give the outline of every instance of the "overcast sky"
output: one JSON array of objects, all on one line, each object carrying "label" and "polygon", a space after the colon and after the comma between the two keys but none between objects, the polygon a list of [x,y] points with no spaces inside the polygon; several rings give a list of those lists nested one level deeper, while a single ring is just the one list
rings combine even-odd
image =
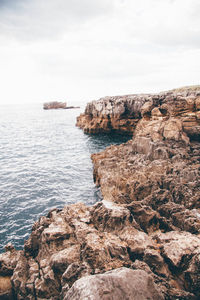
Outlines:
[{"label": "overcast sky", "polygon": [[200,0],[195,0],[0,0],[0,103],[25,102],[41,102],[55,100],[65,100],[70,105],[87,102],[103,96],[147,92],[157,92],[186,85],[200,84]]}]

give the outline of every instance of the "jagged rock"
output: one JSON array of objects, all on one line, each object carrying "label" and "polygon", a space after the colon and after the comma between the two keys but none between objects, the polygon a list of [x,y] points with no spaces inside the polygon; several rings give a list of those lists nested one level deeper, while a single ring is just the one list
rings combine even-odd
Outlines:
[{"label": "jagged rock", "polygon": [[191,262],[190,260],[189,266],[185,273],[185,284],[189,291],[197,295],[197,297],[200,297],[200,259],[200,250],[198,249],[199,250],[197,254],[193,256]]},{"label": "jagged rock", "polygon": [[51,258],[50,265],[54,272],[58,272],[62,273],[66,270],[69,265],[77,261],[79,262],[80,260],[80,246],[75,245],[60,251],[52,255]]},{"label": "jagged rock", "polygon": [[13,274],[13,270],[15,269],[16,265],[21,253],[21,251],[16,251],[14,247],[11,243],[8,243],[5,247],[5,253],[0,254],[0,299],[6,299],[10,300],[14,299],[13,296],[13,291],[11,282],[11,278]]},{"label": "jagged rock", "polygon": [[142,95],[138,96],[134,95],[129,95],[125,96],[108,97],[102,98],[98,101],[93,101],[86,106],[85,113],[80,115],[77,119],[77,126],[81,127],[85,132],[92,133],[97,133],[115,131],[119,133],[123,133],[132,134],[137,123],[141,116],[141,108],[146,101],[148,101],[149,97],[148,95]]},{"label": "jagged rock", "polygon": [[200,238],[197,236],[190,234],[192,233],[185,232],[169,231],[171,232],[157,234],[155,237],[158,243],[162,244],[162,256],[166,258],[169,262],[169,266],[179,272],[180,272],[183,267],[183,269],[187,267],[187,263],[191,258],[193,256],[198,253],[199,253],[200,245]]},{"label": "jagged rock", "polygon": [[160,300],[164,299],[163,295],[157,288],[153,281],[152,277],[144,271],[140,270],[133,270],[125,268],[121,268],[99,275],[87,276],[82,278],[75,282],[71,289],[67,293],[64,298],[64,300],[77,300],[82,299],[101,300],[112,299],[119,300],[123,299],[132,300],[145,300],[150,299],[154,300],[158,299]]},{"label": "jagged rock", "polygon": [[[62,210],[54,210],[49,213],[47,217],[42,217],[39,221],[34,224],[32,233],[29,240],[26,244],[25,252],[18,258],[17,266],[13,266],[12,284],[19,299],[24,299],[34,294],[37,299],[49,299],[52,297],[57,300],[79,277],[86,275],[103,272],[124,266],[131,266],[131,261],[127,249],[127,243],[121,240],[117,235],[118,224],[115,217],[122,225],[127,214],[127,223],[129,222],[128,218],[130,214],[129,210],[125,208],[119,208],[120,213],[116,216],[116,209],[112,208],[107,209],[102,203],[91,209],[80,203],[71,206],[67,206]],[[109,232],[109,225],[108,232],[98,228],[98,223],[103,211],[107,214],[110,219],[110,224],[113,224],[113,232]],[[36,255],[35,248],[35,244],[39,245]],[[94,217],[94,223],[90,223]]]},{"label": "jagged rock", "polygon": [[0,255],[0,290],[2,295],[17,299],[51,300],[64,299],[100,299],[164,299],[168,300],[185,299],[199,299],[199,277],[200,265],[199,260],[200,238],[200,187],[199,183],[200,173],[199,115],[200,103],[198,91],[181,90],[152,95],[136,95],[120,97],[109,97],[88,104],[85,113],[78,119],[78,123],[87,132],[115,131],[134,133],[133,139],[122,145],[109,147],[100,153],[92,155],[94,167],[94,180],[101,189],[104,200],[90,207],[80,203],[66,206],[62,209],[52,209],[47,216],[42,217],[33,225],[32,232],[22,251],[15,251],[11,244],[6,247],[6,253]]},{"label": "jagged rock", "polygon": [[195,145],[187,147],[172,141],[155,143],[151,139],[144,137],[140,138],[136,137],[133,141],[130,141],[124,145],[108,147],[105,151],[92,155],[92,159],[94,166],[94,179],[97,185],[101,187],[101,191],[104,199],[119,203],[129,203],[136,200],[140,200],[144,199],[158,190],[169,191],[168,198],[173,199],[173,202],[184,205],[187,208],[198,208],[200,195],[199,182],[200,171],[199,156],[194,156]]},{"label": "jagged rock", "polygon": [[[20,252],[16,266],[13,265],[13,275],[11,279],[15,293],[19,299],[54,299],[61,299],[65,297],[74,283],[79,279],[92,274],[104,273],[110,270],[126,267],[131,268],[134,263],[137,270],[141,264],[136,265],[136,261],[146,264],[145,268],[165,295],[192,295],[192,297],[197,294],[196,288],[198,280],[198,264],[191,260],[197,253],[200,237],[185,232],[171,231],[170,227],[163,231],[162,217],[156,212],[158,223],[154,217],[147,218],[152,214],[148,212],[148,206],[138,202],[139,206],[133,203],[121,205],[104,202],[98,203],[92,207],[87,207],[81,203],[65,207],[61,210],[55,210],[50,212],[47,217],[43,217],[34,225],[30,239],[37,236],[39,246],[37,254],[28,247],[24,252]],[[142,222],[139,218],[142,208],[146,216],[146,221]],[[193,282],[193,289],[188,287],[189,281]],[[152,225],[152,230],[144,232],[144,230]],[[179,280],[185,280],[183,285],[178,284]],[[35,245],[31,241],[28,245]],[[176,249],[175,255],[172,250]],[[168,280],[171,284],[167,285]]]},{"label": "jagged rock", "polygon": [[[200,119],[199,110],[200,96],[199,98],[200,86],[199,90],[190,89],[181,93],[176,91],[172,91],[158,94],[156,95],[148,94],[119,96],[102,98],[97,101],[93,101],[87,104],[84,115],[83,113],[77,119],[77,125],[85,131],[91,133],[110,132],[114,131],[131,134],[135,133],[138,121],[142,119],[139,130],[140,134],[145,135],[149,134],[155,142],[156,140],[169,139],[182,140],[188,143],[188,136],[194,139],[199,139],[200,133]],[[143,128],[143,133],[141,128]]]},{"label": "jagged rock", "polygon": [[[127,208],[112,202],[110,202],[103,200],[103,202],[97,204],[92,207],[90,211],[92,216],[92,220],[95,225],[98,229],[98,230],[105,231],[113,231],[114,229],[118,231],[123,228],[127,226],[130,222],[130,212]],[[137,226],[137,223],[134,224]]]},{"label": "jagged rock", "polygon": [[13,269],[16,267],[17,261],[20,255],[20,252],[15,250],[15,249],[11,243],[10,243],[5,246],[5,253],[0,254],[0,275],[5,276],[11,276],[13,273]]},{"label": "jagged rock", "polygon": [[9,276],[0,276],[0,299],[5,300],[11,300],[15,299],[13,297],[13,293],[12,288],[11,281]]}]

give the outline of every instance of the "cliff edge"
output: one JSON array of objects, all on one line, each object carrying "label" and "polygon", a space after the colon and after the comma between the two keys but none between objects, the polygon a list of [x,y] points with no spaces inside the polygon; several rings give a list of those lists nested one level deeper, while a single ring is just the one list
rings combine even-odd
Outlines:
[{"label": "cliff edge", "polygon": [[6,252],[0,255],[0,299],[60,299],[69,300],[90,299],[94,300],[121,299],[135,300],[160,299],[172,300],[179,299],[200,299],[200,293],[200,164],[200,91],[196,90],[173,91],[152,95],[138,95],[112,98],[105,98],[87,105],[85,113],[78,118],[77,124],[87,132],[95,133],[113,131],[128,132],[133,135],[133,139],[118,146],[111,146],[99,153],[91,155],[94,166],[94,181],[101,189],[104,200],[90,207],[80,203],[66,206],[62,209],[54,209],[46,216],[41,217],[33,226],[31,236],[25,243],[23,251],[16,251],[11,245],[7,245]]},{"label": "cliff edge", "polygon": [[77,126],[83,129],[87,133],[97,133],[117,131],[119,133],[133,134],[140,119],[142,119],[147,122],[142,122],[145,127],[150,119],[151,120],[161,117],[165,120],[176,118],[182,125],[184,133],[185,132],[192,138],[199,138],[200,130],[200,115],[199,111],[200,107],[200,86],[196,86],[193,88],[183,88],[157,94],[146,94],[132,95],[105,97],[91,102],[87,104],[84,114],[81,114],[77,119]]}]

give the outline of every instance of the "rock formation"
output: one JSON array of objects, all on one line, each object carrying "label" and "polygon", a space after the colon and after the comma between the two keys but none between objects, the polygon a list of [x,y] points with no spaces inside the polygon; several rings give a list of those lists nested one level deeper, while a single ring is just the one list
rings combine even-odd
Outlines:
[{"label": "rock formation", "polygon": [[53,101],[55,102],[51,102],[45,103],[43,104],[43,108],[44,110],[55,109],[70,109],[81,108],[78,106],[67,106],[66,102],[61,102]]},{"label": "rock formation", "polygon": [[87,133],[105,133],[115,131],[121,133],[132,134],[141,116],[141,108],[145,102],[149,99],[150,95],[129,95],[125,96],[121,96],[109,97],[102,98],[97,101],[93,101],[86,106],[85,113],[80,115],[77,119],[77,125],[81,128]]},{"label": "rock formation", "polygon": [[[151,126],[147,128],[150,132],[154,123],[158,123],[157,127],[161,126],[161,128],[156,128],[159,133],[155,133],[156,135],[160,134],[163,128],[158,120],[163,121],[171,120],[166,125],[164,136],[164,138],[170,138],[170,134],[173,130],[172,126],[179,126],[178,123],[182,125],[184,132],[193,138],[199,138],[200,130],[200,86],[199,90],[187,89],[182,91],[182,93],[177,93],[176,90],[162,93],[155,95],[148,94],[108,97],[102,98],[97,101],[93,101],[87,104],[84,114],[81,114],[77,119],[77,126],[78,126],[88,133],[96,133],[116,131],[120,133],[126,133],[133,134],[141,117],[144,121],[139,125],[145,128],[148,123],[151,119]],[[174,120],[176,120],[176,124],[174,124]]]},{"label": "rock formation", "polygon": [[53,101],[55,102],[51,102],[45,103],[43,105],[43,109],[47,110],[50,109],[61,109],[59,108],[63,109],[66,109],[67,107],[67,106],[66,102],[61,102]]},{"label": "rock formation", "polygon": [[[41,217],[33,226],[31,236],[25,243],[23,251],[16,251],[11,245],[7,245],[6,252],[0,255],[0,299],[35,299],[39,300],[50,299],[62,299],[66,300],[93,299],[97,300],[120,299],[137,300],[141,299],[190,300],[200,299],[200,156],[200,145],[199,141],[200,127],[200,97],[198,91],[184,90],[178,93],[174,91],[157,95],[126,96],[120,103],[109,98],[88,104],[85,114],[79,117],[78,124],[87,132],[116,131],[134,133],[133,139],[122,145],[110,147],[100,153],[91,155],[94,166],[94,181],[101,189],[104,200],[88,207],[81,203],[66,206],[62,209],[54,209],[46,216]],[[125,123],[130,119],[132,123]]]}]

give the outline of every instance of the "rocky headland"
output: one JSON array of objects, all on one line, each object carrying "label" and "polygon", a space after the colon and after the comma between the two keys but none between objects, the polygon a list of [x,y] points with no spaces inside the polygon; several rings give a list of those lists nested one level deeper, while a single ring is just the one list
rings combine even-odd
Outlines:
[{"label": "rocky headland", "polygon": [[104,200],[88,207],[81,203],[66,206],[62,209],[54,209],[46,216],[41,217],[33,226],[31,236],[25,243],[23,250],[17,252],[11,244],[6,245],[5,253],[0,255],[0,299],[59,299],[70,300],[89,299],[93,300],[124,299],[130,300],[161,299],[200,299],[200,293],[200,142],[200,88],[176,90],[155,95],[135,95],[119,97],[108,97],[89,103],[84,113],[78,118],[77,123],[85,132],[94,133],[118,131],[133,134],[133,138],[126,143],[118,146],[112,146],[99,153],[91,155],[94,166],[94,181],[100,187]]},{"label": "rocky headland", "polygon": [[[101,133],[116,132],[120,133],[133,134],[135,130],[139,120],[143,120],[140,125],[144,127],[151,121],[157,121],[155,122],[151,122],[151,127],[160,120],[159,125],[163,121],[168,120],[172,121],[174,119],[179,120],[183,126],[184,132],[194,139],[195,137],[199,138],[200,126],[199,122],[200,118],[199,108],[200,106],[200,86],[193,88],[184,88],[153,95],[149,94],[130,95],[105,97],[98,100],[95,100],[87,104],[85,112],[77,118],[77,126],[83,129],[87,133]],[[151,130],[149,126],[147,130]]]}]

